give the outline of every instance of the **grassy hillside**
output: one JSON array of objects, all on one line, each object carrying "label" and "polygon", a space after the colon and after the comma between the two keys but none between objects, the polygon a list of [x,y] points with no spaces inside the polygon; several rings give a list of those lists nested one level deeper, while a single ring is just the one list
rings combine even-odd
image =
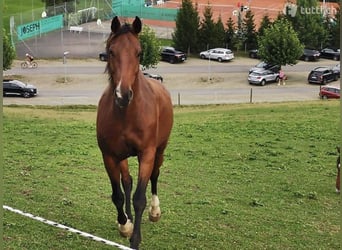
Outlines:
[{"label": "grassy hillside", "polygon": [[[161,172],[159,187],[162,215],[161,221],[155,224],[149,223],[146,211],[143,217],[142,229],[143,239],[141,249],[339,249],[340,197],[335,193],[336,157],[335,149],[339,136],[340,112],[339,101],[316,101],[318,102],[180,107],[175,108],[175,123]],[[110,198],[111,188],[103,166],[95,135],[96,107],[4,107],[3,123],[4,193],[4,204],[96,235],[129,246],[128,240],[120,238],[116,225],[116,212]],[[46,249],[47,244],[51,249],[113,249],[108,246],[9,212],[4,211],[4,249]],[[135,180],[137,173],[137,161],[131,159],[131,172]]]}]

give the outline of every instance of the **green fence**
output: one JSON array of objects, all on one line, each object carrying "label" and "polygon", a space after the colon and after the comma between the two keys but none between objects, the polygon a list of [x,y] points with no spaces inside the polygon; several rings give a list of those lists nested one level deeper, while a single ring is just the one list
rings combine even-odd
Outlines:
[{"label": "green fence", "polygon": [[115,1],[113,0],[112,7],[114,14],[115,15],[127,17],[133,17],[138,16],[142,18],[149,19],[167,21],[175,21],[178,9],[161,8],[149,7],[145,7],[145,2],[140,0],[120,1]]}]

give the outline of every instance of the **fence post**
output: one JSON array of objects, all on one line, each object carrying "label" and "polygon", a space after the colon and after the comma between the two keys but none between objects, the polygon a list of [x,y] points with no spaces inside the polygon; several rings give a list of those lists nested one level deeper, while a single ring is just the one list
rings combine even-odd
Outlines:
[{"label": "fence post", "polygon": [[252,98],[253,100],[253,90],[251,87],[250,92],[250,102],[251,104],[253,102]]},{"label": "fence post", "polygon": [[180,93],[178,91],[178,106],[180,106]]}]

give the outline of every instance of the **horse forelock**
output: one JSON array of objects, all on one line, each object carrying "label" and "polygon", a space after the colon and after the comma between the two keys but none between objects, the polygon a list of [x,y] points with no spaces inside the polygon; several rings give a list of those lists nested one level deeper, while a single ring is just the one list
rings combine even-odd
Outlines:
[{"label": "horse forelock", "polygon": [[136,35],[131,25],[126,23],[123,25],[122,25],[120,29],[115,33],[111,32],[107,40],[106,46],[106,50],[107,54],[109,52],[109,48],[114,39],[118,37],[123,34],[130,33],[131,33],[136,36]]}]

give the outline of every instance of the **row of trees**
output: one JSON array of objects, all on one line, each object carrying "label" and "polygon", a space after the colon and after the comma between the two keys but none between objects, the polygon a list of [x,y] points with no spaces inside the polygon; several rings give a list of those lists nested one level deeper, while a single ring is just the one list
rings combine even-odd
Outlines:
[{"label": "row of trees", "polygon": [[273,22],[266,14],[263,18],[257,31],[253,12],[250,10],[240,13],[241,17],[236,24],[231,17],[226,22],[226,30],[224,27],[222,19],[219,17],[216,23],[213,19],[213,14],[211,6],[209,4],[205,7],[202,20],[200,20],[197,5],[194,6],[191,0],[183,0],[176,19],[176,28],[172,38],[175,46],[176,47],[188,53],[197,53],[208,48],[221,47],[228,47],[234,50],[247,49],[254,49],[259,47],[258,39],[265,34],[265,29],[270,28],[275,21],[282,19],[286,19],[288,25],[291,25],[299,39],[300,43],[306,47],[319,49],[325,46],[339,47],[340,41],[339,29],[340,25],[340,8],[330,10],[330,12],[335,12],[324,16],[323,13],[308,13],[301,10],[321,10],[318,6],[318,0],[297,0],[297,7],[298,11],[295,15],[279,13],[278,17]]}]

